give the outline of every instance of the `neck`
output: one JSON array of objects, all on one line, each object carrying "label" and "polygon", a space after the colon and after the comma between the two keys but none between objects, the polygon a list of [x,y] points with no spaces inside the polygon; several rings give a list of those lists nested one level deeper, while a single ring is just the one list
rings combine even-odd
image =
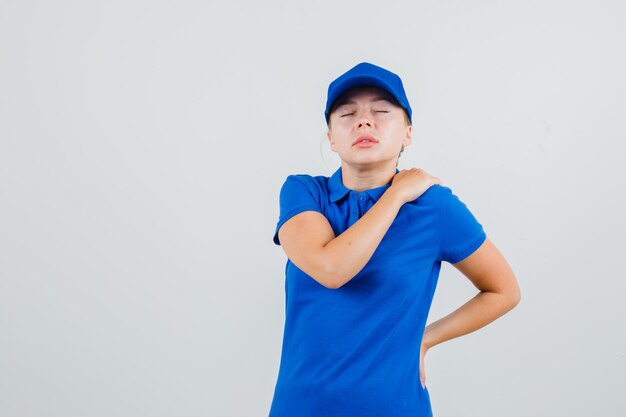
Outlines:
[{"label": "neck", "polygon": [[357,191],[362,191],[380,187],[390,183],[396,173],[396,166],[395,162],[381,166],[357,167],[348,164],[342,161],[342,179],[343,185],[349,189]]}]

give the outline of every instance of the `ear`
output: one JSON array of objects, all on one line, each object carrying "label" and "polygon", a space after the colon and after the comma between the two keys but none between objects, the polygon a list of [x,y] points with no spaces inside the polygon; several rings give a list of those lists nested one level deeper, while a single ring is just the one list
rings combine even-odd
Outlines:
[{"label": "ear", "polygon": [[409,146],[412,142],[412,125],[408,125],[410,126],[407,126],[406,135],[403,141],[403,146]]},{"label": "ear", "polygon": [[329,141],[331,150],[335,152],[336,152],[335,145],[331,135],[330,130],[328,130],[326,134],[327,137]]}]

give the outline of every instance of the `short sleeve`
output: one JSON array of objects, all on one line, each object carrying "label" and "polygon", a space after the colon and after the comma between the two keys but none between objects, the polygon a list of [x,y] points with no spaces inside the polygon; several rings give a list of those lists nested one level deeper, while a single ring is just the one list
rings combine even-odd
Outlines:
[{"label": "short sleeve", "polygon": [[486,234],[482,226],[473,214],[463,202],[447,187],[443,187],[443,199],[441,207],[441,235],[439,259],[453,264],[461,261],[466,258],[479,248],[486,239]]},{"label": "short sleeve", "polygon": [[312,178],[303,174],[289,175],[281,187],[279,199],[280,207],[280,212],[274,235],[273,240],[276,245],[280,245],[278,234],[280,227],[288,220],[292,217],[302,212],[311,210],[319,212],[323,214],[319,200],[319,190],[312,182]]}]

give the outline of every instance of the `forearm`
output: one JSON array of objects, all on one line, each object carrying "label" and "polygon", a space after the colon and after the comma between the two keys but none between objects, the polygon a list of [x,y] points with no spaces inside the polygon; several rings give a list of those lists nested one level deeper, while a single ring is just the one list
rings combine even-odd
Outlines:
[{"label": "forearm", "polygon": [[514,307],[515,303],[511,302],[511,298],[501,293],[482,291],[456,310],[448,315],[428,325],[424,332],[422,343],[429,348],[448,340],[470,333],[483,327],[503,315]]},{"label": "forearm", "polygon": [[370,259],[399,212],[403,202],[393,189],[389,188],[365,214],[348,229],[325,245],[324,249],[328,258],[335,281],[335,288],[340,287],[349,281],[360,272]]}]

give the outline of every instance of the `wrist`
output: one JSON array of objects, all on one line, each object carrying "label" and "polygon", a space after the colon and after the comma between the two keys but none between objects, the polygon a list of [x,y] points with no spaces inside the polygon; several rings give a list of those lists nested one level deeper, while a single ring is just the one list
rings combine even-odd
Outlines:
[{"label": "wrist", "polygon": [[436,344],[435,343],[430,336],[430,333],[427,328],[424,332],[421,343],[422,346],[427,350],[434,346]]},{"label": "wrist", "polygon": [[401,194],[398,190],[398,188],[397,188],[392,185],[385,191],[384,195],[388,195],[391,200],[397,205],[395,206],[401,207],[405,202],[402,195]]}]

